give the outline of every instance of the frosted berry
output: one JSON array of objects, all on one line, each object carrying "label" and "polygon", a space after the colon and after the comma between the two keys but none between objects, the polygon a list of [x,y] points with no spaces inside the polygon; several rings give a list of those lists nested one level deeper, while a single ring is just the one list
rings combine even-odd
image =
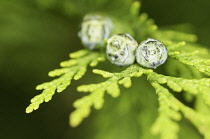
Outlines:
[{"label": "frosted berry", "polygon": [[103,47],[105,47],[105,44],[104,39],[108,39],[111,32],[112,24],[111,20],[107,17],[96,14],[89,14],[84,17],[82,22],[81,24],[81,28],[78,34],[78,35],[81,39],[83,45],[87,48],[91,50]]},{"label": "frosted berry", "polygon": [[163,64],[166,60],[168,56],[168,52],[167,49],[162,42],[158,41],[159,40],[151,39],[150,38],[145,41],[142,42],[138,47],[136,51],[136,59],[139,64],[144,67],[150,68],[154,68],[155,69],[159,66]]},{"label": "frosted berry", "polygon": [[110,62],[118,66],[126,66],[134,63],[135,61],[135,51],[138,45],[138,43],[128,34],[124,33],[124,34],[113,35],[112,37],[107,40],[107,44],[106,51],[107,57]]}]

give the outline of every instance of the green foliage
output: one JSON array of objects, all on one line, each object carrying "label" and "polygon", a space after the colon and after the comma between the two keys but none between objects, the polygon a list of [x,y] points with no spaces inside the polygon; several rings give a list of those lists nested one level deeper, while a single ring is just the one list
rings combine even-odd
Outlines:
[{"label": "green foliage", "polygon": [[204,74],[207,74],[205,75],[210,76],[210,59],[206,59],[192,58],[190,57],[192,56],[199,52],[200,51],[196,51],[189,53],[181,53],[177,51],[178,52],[170,53],[170,55],[171,57],[176,59],[180,62],[187,65],[195,67],[196,69]]},{"label": "green foliage", "polygon": [[[159,107],[160,116],[158,117],[156,122],[153,128],[154,132],[154,133],[158,133],[161,134],[162,138],[177,138],[176,134],[179,128],[177,123],[173,122],[175,121],[179,121],[181,117],[180,112],[196,126],[203,135],[207,138],[209,137],[209,133],[207,132],[210,127],[209,121],[210,119],[209,117],[198,112],[186,106],[174,97],[167,89],[160,85],[161,84],[167,83],[167,86],[176,92],[180,92],[183,90],[189,93],[196,95],[199,93],[203,95],[203,98],[209,106],[209,97],[206,97],[206,93],[207,95],[210,85],[210,80],[209,78],[197,79],[188,79],[178,78],[167,76],[159,75],[156,73],[150,73],[148,79],[151,83],[159,97],[160,109]],[[161,126],[162,124],[158,122],[163,122],[165,126]],[[166,129],[168,134],[164,134],[166,133]],[[208,100],[205,99],[207,98]]]},{"label": "green foliage", "polygon": [[[122,84],[124,87],[129,88],[131,85],[131,77],[139,77],[141,76],[143,72],[140,70],[138,70],[138,66],[134,65],[132,66],[131,66],[125,70],[119,73],[112,73],[101,70],[95,69],[93,71],[94,73],[102,75],[105,78],[109,78],[109,79],[103,82],[98,84],[94,84],[86,85],[79,86],[77,90],[81,92],[91,92],[91,95],[87,96],[84,97],[74,102],[74,106],[76,109],[77,110],[73,112],[70,117],[71,124],[72,126],[76,126],[81,123],[81,122],[90,112],[91,106],[93,106],[96,108],[94,109],[99,109],[103,106],[104,100],[104,98],[103,97],[105,92],[106,92],[114,98],[119,96],[120,95],[120,91],[119,86],[118,84]],[[81,111],[83,111],[82,114],[81,115]],[[84,110],[85,112],[85,114],[83,114]],[[149,71],[151,70],[147,70],[147,72]]]},{"label": "green foliage", "polygon": [[[210,138],[210,114],[209,110],[210,102],[210,97],[209,93],[210,85],[210,78],[206,78],[210,75],[210,59],[208,59],[208,50],[195,43],[197,39],[195,35],[176,31],[159,29],[154,23],[152,19],[148,19],[147,14],[143,13],[139,15],[140,3],[135,1],[131,6],[128,21],[132,21],[127,28],[134,31],[134,36],[139,42],[149,37],[163,41],[166,45],[169,52],[169,60],[162,66],[168,71],[169,75],[164,75],[150,69],[142,68],[138,64],[134,64],[119,72],[111,72],[98,69],[93,69],[93,73],[101,75],[104,78],[108,78],[104,81],[99,83],[86,85],[82,85],[77,88],[77,91],[82,92],[89,92],[89,94],[75,101],[73,104],[75,111],[70,114],[70,125],[74,127],[78,126],[84,119],[89,116],[93,107],[98,110],[102,108],[105,101],[104,97],[106,93],[115,98],[120,96],[120,85],[122,85],[126,88],[130,88],[132,86],[132,82],[131,78],[135,77],[138,78],[145,76],[155,90],[158,97],[159,107],[158,111],[159,115],[151,128],[151,134],[158,135],[162,139],[177,139],[180,128],[179,122],[184,118],[190,121],[206,139]],[[95,66],[100,62],[105,60],[105,52],[92,51],[86,50],[81,50],[70,54],[70,60],[61,63],[62,68],[49,72],[49,76],[53,77],[60,76],[60,77],[54,80],[37,86],[36,90],[44,90],[41,94],[36,96],[31,100],[31,104],[26,108],[26,112],[29,113],[37,109],[41,103],[50,101],[55,92],[61,92],[69,86],[72,79],[77,80],[81,78],[85,74],[88,65]],[[195,108],[192,108],[182,103],[179,99],[175,97],[175,93],[183,93],[196,99]],[[127,24],[126,22],[124,23],[117,23],[123,26]],[[113,16],[116,21],[120,18]],[[205,107],[201,110],[204,105]]]},{"label": "green foliage", "polygon": [[66,89],[70,84],[72,79],[77,80],[81,78],[85,73],[88,65],[92,66],[96,66],[97,65],[99,61],[104,61],[104,54],[90,51],[88,50],[80,50],[76,52],[70,54],[70,58],[72,58],[72,59],[67,61],[61,62],[61,66],[64,68],[54,70],[48,73],[50,74],[47,74],[51,77],[60,76],[58,79],[52,80],[52,81],[41,84],[36,87],[37,90],[44,90],[41,94],[36,96],[32,99],[31,98],[31,103],[26,109],[26,113],[30,113],[34,110],[38,109],[40,104],[44,102],[44,101],[47,102],[51,100],[53,95],[54,95],[56,90],[59,93]]}]

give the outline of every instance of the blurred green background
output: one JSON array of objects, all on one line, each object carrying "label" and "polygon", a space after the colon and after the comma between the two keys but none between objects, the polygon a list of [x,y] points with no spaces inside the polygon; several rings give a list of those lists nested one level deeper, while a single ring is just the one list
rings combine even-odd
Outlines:
[{"label": "blurred green background", "polygon": [[[68,59],[69,53],[83,48],[77,35],[78,27],[82,18],[81,14],[83,11],[82,7],[76,7],[78,12],[69,14],[63,11],[59,5],[51,5],[47,2],[57,0],[38,0],[39,2],[32,0],[0,0],[0,68],[1,91],[0,104],[2,110],[0,116],[1,121],[0,126],[0,138],[3,139],[36,139],[48,138],[51,139],[92,139],[93,136],[98,139],[105,138],[113,138],[116,133],[115,139],[119,138],[136,139],[139,134],[145,138],[151,138],[145,134],[150,131],[146,120],[140,120],[146,116],[150,124],[157,114],[157,112],[152,115],[143,109],[150,109],[155,112],[157,108],[157,103],[155,94],[150,86],[142,81],[142,89],[146,89],[148,93],[136,99],[136,94],[128,95],[131,90],[135,90],[135,86],[129,90],[125,89],[121,96],[116,100],[107,95],[104,109],[97,111],[94,110],[90,117],[83,122],[78,128],[70,128],[68,124],[69,113],[73,111],[72,103],[75,99],[79,98],[84,94],[76,92],[76,86],[91,81],[92,74],[90,73],[79,81],[75,82],[66,90],[60,94],[56,94],[50,102],[42,104],[40,109],[30,114],[25,114],[25,108],[30,104],[30,99],[41,92],[35,90],[36,85],[53,79],[47,76],[48,71],[58,68],[60,62]],[[150,17],[154,19],[157,25],[161,27],[168,27],[177,28],[172,25],[188,23],[188,28],[183,28],[183,30],[194,33],[198,35],[198,42],[203,45],[210,46],[210,15],[210,0],[142,0],[142,7],[141,11],[148,13]],[[140,110],[145,114],[138,117],[140,123],[146,128],[139,130],[135,121],[132,120]],[[106,124],[109,120],[113,120],[113,137]],[[118,111],[114,108],[115,106],[119,108],[123,106],[123,112],[125,117],[118,117]],[[126,101],[132,102],[133,99],[139,103],[132,104],[132,109],[128,106],[127,112],[125,106],[130,104],[122,104]],[[125,127],[126,132],[114,131],[121,127]],[[115,116],[110,116],[109,109],[113,109]],[[109,9],[109,4],[106,3],[103,10]],[[192,134],[196,138],[201,138],[200,134]],[[120,123],[126,126],[116,126]],[[128,121],[130,125],[126,127]],[[101,128],[96,127],[100,124]],[[125,121],[121,119],[130,119]],[[191,132],[196,130],[192,128]],[[146,105],[149,101],[151,103]],[[144,99],[146,96],[147,100]]]}]

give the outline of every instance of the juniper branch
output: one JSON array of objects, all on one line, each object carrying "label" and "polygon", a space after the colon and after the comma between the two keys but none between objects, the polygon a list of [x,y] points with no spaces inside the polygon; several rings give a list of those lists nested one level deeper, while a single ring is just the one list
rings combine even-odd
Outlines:
[{"label": "juniper branch", "polygon": [[57,76],[61,76],[60,77],[49,82],[44,83],[37,86],[36,89],[38,90],[42,90],[44,91],[40,94],[31,99],[31,103],[26,109],[26,113],[30,113],[34,110],[38,109],[40,104],[44,102],[47,102],[51,100],[56,91],[59,93],[66,89],[71,83],[71,81],[72,79],[77,80],[81,78],[85,74],[88,65],[92,66],[96,66],[98,63],[99,62],[104,60],[104,54],[87,50],[81,50],[70,54],[70,57],[71,59],[67,61],[61,62],[61,66],[64,68],[54,70],[50,72],[49,71],[49,76],[53,77]]}]

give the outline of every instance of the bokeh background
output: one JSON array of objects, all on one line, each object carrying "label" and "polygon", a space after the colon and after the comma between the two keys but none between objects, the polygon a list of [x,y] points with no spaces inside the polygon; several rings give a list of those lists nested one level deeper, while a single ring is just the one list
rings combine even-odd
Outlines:
[{"label": "bokeh background", "polygon": [[[56,0],[0,0],[0,85],[0,104],[1,108],[0,119],[0,138],[3,139],[45,139],[93,139],[93,137],[99,139],[106,138],[104,139],[120,138],[135,139],[140,135],[145,138],[152,138],[147,134],[150,125],[157,114],[157,103],[154,91],[150,86],[142,81],[142,90],[147,90],[148,94],[140,95],[138,99],[135,94],[129,95],[132,90],[136,91],[135,85],[129,90],[125,89],[123,94],[116,100],[107,95],[105,106],[102,110],[98,111],[93,110],[92,114],[78,128],[71,128],[68,123],[69,115],[73,110],[72,103],[75,100],[84,94],[76,92],[76,86],[90,81],[94,78],[99,76],[92,77],[91,72],[85,77],[79,81],[75,82],[66,90],[60,94],[55,94],[52,100],[48,103],[43,103],[39,109],[31,114],[26,114],[25,109],[29,104],[32,97],[42,92],[35,90],[36,85],[53,79],[47,76],[48,71],[58,68],[60,62],[68,59],[69,53],[83,48],[77,35],[79,22],[81,22],[83,9],[82,7],[71,7],[79,11],[69,14],[67,9],[65,12],[59,4],[53,5]],[[141,0],[142,4],[141,12],[147,12],[151,18],[153,18],[158,26],[165,28],[171,27],[176,29],[175,25],[179,25],[179,28],[191,33],[195,33],[198,37],[198,43],[202,44],[206,47],[210,47],[210,7],[210,0]],[[192,126],[186,122],[183,126],[187,130],[179,132],[184,139],[185,133],[191,133],[193,138],[202,138]],[[137,123],[141,123],[142,129],[137,128],[136,121],[132,121],[140,110],[143,114],[137,117],[140,119]],[[109,4],[106,3],[103,10],[109,9]],[[146,109],[150,109],[154,114],[149,113]],[[119,118],[118,112],[124,113]],[[125,102],[139,102],[134,104]],[[106,124],[112,122],[112,126]],[[143,121],[145,115],[147,119]],[[114,2],[107,0],[108,3]],[[82,0],[78,6],[81,6]],[[133,106],[131,110],[129,106]],[[83,6],[87,9],[90,8]]]}]

